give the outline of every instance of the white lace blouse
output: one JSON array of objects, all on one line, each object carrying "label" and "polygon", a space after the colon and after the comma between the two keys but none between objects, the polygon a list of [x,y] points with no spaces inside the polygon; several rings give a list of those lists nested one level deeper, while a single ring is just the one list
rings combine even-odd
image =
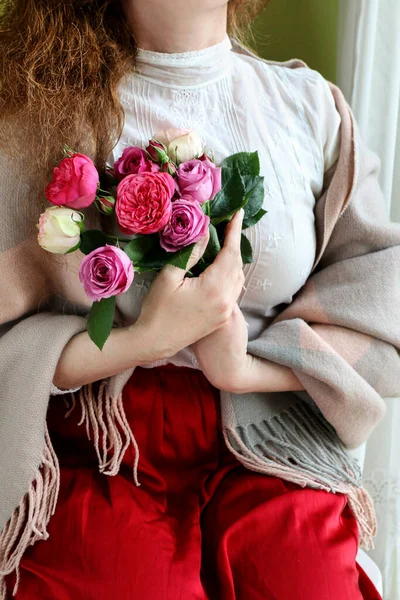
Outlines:
[{"label": "white lace blouse", "polygon": [[[174,54],[160,53],[139,49],[136,72],[126,77],[119,88],[125,115],[125,126],[121,137],[108,161],[111,166],[127,145],[145,146],[154,133],[165,128],[193,128],[202,136],[207,147],[213,151],[217,165],[227,156],[236,152],[259,150],[261,174],[265,176],[265,196],[264,207],[268,212],[261,222],[245,231],[253,248],[254,262],[244,267],[246,282],[238,303],[248,324],[250,340],[258,336],[277,313],[280,305],[288,304],[307,280],[315,258],[316,242],[313,211],[322,189],[324,173],[334,164],[338,157],[340,119],[326,80],[316,71],[306,68],[289,69],[280,65],[267,64],[257,57],[240,54],[234,50],[228,35],[222,42],[199,51]],[[136,275],[131,290],[119,298],[120,304],[131,315],[133,302],[138,316],[142,299],[150,284],[153,275]],[[199,368],[191,349],[186,349],[171,359],[146,365],[150,367],[168,362]]]}]

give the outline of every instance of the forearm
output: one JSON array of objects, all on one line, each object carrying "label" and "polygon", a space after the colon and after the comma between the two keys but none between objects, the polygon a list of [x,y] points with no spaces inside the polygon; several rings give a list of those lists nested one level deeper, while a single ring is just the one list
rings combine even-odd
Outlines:
[{"label": "forearm", "polygon": [[297,391],[305,390],[304,388],[290,368],[269,361],[264,359],[248,355],[248,363],[245,374],[241,379],[239,386],[238,393],[265,392],[274,392]]},{"label": "forearm", "polygon": [[83,332],[73,337],[65,347],[60,357],[53,381],[54,385],[61,389],[72,389],[105,378],[109,377],[128,369],[145,364],[156,358],[151,356],[149,350],[151,342],[146,337],[140,327],[128,327],[113,329],[102,350],[98,349],[89,337],[87,332]]}]

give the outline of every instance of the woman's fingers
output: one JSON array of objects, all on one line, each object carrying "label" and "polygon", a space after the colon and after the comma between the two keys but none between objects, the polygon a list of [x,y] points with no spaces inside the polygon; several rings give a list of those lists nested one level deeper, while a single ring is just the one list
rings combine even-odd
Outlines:
[{"label": "woman's fingers", "polygon": [[186,272],[191,270],[194,265],[197,264],[200,259],[203,255],[207,247],[209,240],[209,231],[207,231],[206,235],[197,242],[194,247],[189,260],[186,268]]},{"label": "woman's fingers", "polygon": [[211,279],[216,279],[220,282],[225,280],[229,280],[235,285],[236,279],[235,275],[241,271],[243,266],[240,247],[241,243],[241,234],[244,211],[242,209],[234,215],[231,221],[227,226],[226,230],[226,234],[223,247],[215,259],[212,265],[205,270],[204,275]]}]

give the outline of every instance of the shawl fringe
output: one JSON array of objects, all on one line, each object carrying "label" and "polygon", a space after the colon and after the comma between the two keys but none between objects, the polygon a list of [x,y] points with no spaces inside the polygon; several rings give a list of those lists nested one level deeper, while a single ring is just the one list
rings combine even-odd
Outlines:
[{"label": "shawl fringe", "polygon": [[[100,385],[99,389],[95,391],[92,384],[83,386],[79,391],[79,400],[81,411],[81,418],[78,425],[85,424],[88,439],[92,440],[97,454],[100,473],[111,476],[117,475],[127,448],[132,444],[135,454],[133,470],[133,478],[136,486],[140,486],[138,479],[139,450],[136,441],[126,417],[123,405],[122,394],[116,398],[109,395],[108,390],[108,383],[105,379]],[[75,394],[71,394],[73,403],[66,414],[67,419],[76,406]]]},{"label": "shawl fringe", "polygon": [[49,434],[46,427],[45,436],[45,443],[41,463],[34,480],[30,484],[28,491],[4,528],[0,535],[0,600],[6,600],[7,593],[5,577],[15,572],[16,580],[13,592],[13,597],[17,592],[20,577],[19,567],[22,557],[27,548],[39,540],[44,540],[48,539],[47,525],[55,511],[59,491],[60,475],[58,460],[52,446]]},{"label": "shawl fringe", "polygon": [[[6,525],[0,536],[0,600],[6,600],[7,594],[5,577],[15,572],[16,580],[13,592],[14,597],[17,592],[20,575],[19,568],[20,562],[28,546],[33,545],[36,541],[48,539],[47,525],[56,508],[60,483],[60,474],[58,460],[53,448],[47,428],[46,427],[44,449],[40,467],[26,494]],[[136,485],[140,486],[137,474],[138,470],[139,452],[137,444],[126,417],[121,396],[114,398],[108,394],[108,381],[102,381],[97,393],[91,384],[80,388],[78,398],[81,410],[81,417],[78,425],[85,424],[88,439],[92,440],[98,457],[100,472],[110,476],[117,475],[124,455],[131,442],[135,451],[133,477]],[[74,394],[70,394],[71,400],[65,418],[69,417],[76,407],[77,401]]]},{"label": "shawl fringe", "polygon": [[[361,472],[358,463],[350,458],[338,440],[336,433],[319,412],[302,404],[296,404],[286,411],[267,420],[246,427],[224,428],[224,437],[228,448],[244,466],[251,470],[284,479],[305,487],[345,494],[358,523],[360,547],[368,550],[374,547],[373,542],[377,526],[372,500],[368,493],[361,485]],[[26,494],[8,522],[0,536],[0,600],[6,600],[6,591],[5,577],[15,571],[16,577],[13,595],[17,592],[20,574],[19,567],[22,557],[28,546],[48,538],[47,526],[55,510],[59,492],[60,476],[58,461],[46,427],[42,461],[35,478]],[[137,476],[139,453],[137,444],[126,417],[121,396],[114,398],[108,394],[108,382],[103,380],[96,394],[92,385],[83,386],[78,395],[81,411],[80,425],[85,424],[88,439],[92,440],[98,457],[100,473],[111,476],[118,473],[124,455],[131,442],[135,451],[133,474],[136,485],[140,485]],[[72,401],[65,416],[69,417],[76,407],[76,397],[71,393]]]},{"label": "shawl fringe", "polygon": [[361,484],[361,470],[357,461],[350,458],[340,441],[335,431],[325,419],[320,412],[302,403],[290,407],[287,411],[266,420],[246,426],[225,427],[223,433],[227,446],[240,462],[248,469],[296,483],[302,487],[308,487],[346,495],[350,506],[358,524],[360,546],[368,551],[374,547],[373,541],[377,528],[376,518],[371,497]]}]

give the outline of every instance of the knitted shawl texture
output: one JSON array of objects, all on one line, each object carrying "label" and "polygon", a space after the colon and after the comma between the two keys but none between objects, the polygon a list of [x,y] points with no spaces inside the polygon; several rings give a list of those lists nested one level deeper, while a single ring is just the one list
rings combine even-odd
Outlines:
[{"label": "knitted shawl texture", "polygon": [[[289,305],[285,306],[259,337],[248,344],[249,353],[292,369],[304,388],[303,392],[232,394],[220,392],[223,430],[227,446],[246,468],[314,488],[346,494],[359,524],[361,546],[371,547],[376,528],[372,501],[362,486],[360,469],[350,450],[361,445],[385,414],[384,398],[400,396],[400,224],[391,223],[378,181],[379,158],[363,144],[356,122],[341,90],[329,83],[341,121],[340,158],[325,176],[323,192],[314,205],[317,251],[311,275]],[[54,373],[63,348],[73,336],[86,329],[89,304],[78,278],[80,251],[63,257],[43,252],[37,244],[35,224],[42,209],[43,188],[21,158],[0,156],[0,192],[2,223],[0,235],[0,597],[5,598],[4,575],[17,571],[26,547],[48,537],[47,525],[56,508],[59,485],[59,468],[46,425],[46,416]],[[124,412],[121,392],[133,369],[83,388],[70,396],[69,418],[79,418],[97,451],[100,472],[107,476],[116,475],[127,447],[132,444],[137,454],[132,480],[139,486],[137,475],[139,451]],[[130,291],[117,299],[116,327],[136,318],[141,310]],[[280,64],[284,69],[307,66],[297,59]],[[250,53],[235,42],[234,52]],[[98,226],[96,214],[91,215],[91,226]]]}]

